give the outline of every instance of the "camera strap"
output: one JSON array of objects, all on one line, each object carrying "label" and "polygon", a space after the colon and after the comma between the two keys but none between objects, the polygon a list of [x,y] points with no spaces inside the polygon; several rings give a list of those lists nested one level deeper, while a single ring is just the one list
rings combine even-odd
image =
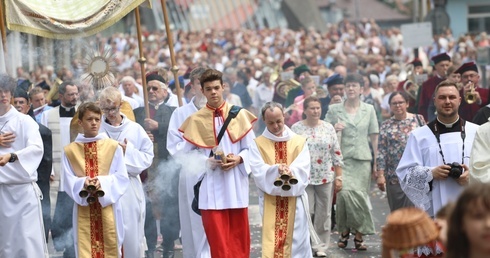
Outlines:
[{"label": "camera strap", "polygon": [[[462,159],[461,164],[464,164],[464,157],[465,139],[466,135],[465,130],[465,122],[461,117],[460,120],[461,131],[462,147]],[[437,120],[434,124],[434,134],[436,138],[439,148],[439,152],[442,158],[443,162],[443,164],[447,164],[444,156],[440,142],[440,133],[437,127]]]},{"label": "camera strap", "polygon": [[[228,126],[228,125],[231,121],[231,120],[237,116],[239,112],[242,108],[238,106],[234,105],[230,108],[230,109],[227,117],[217,137],[217,144],[218,146],[220,142]],[[212,157],[214,154],[212,150],[211,151],[209,157]]]}]

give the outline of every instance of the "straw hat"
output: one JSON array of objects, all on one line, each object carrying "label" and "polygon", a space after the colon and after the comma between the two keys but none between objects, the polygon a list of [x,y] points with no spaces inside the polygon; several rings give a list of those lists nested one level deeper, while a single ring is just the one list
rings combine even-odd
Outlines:
[{"label": "straw hat", "polygon": [[382,238],[383,246],[392,249],[402,250],[415,247],[426,244],[437,239],[439,231],[434,221],[421,209],[411,207],[409,208],[403,208],[395,211],[389,215],[388,215],[386,223],[382,230]]}]

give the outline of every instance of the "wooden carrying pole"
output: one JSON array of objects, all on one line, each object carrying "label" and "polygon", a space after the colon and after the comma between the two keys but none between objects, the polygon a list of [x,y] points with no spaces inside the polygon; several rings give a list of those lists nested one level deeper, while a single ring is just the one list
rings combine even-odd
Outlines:
[{"label": "wooden carrying pole", "polygon": [[5,17],[4,6],[5,2],[3,0],[1,4],[0,2],[0,26],[1,38],[3,46],[3,50],[5,53],[7,52],[6,37]]},{"label": "wooden carrying pole", "polygon": [[176,64],[175,56],[173,42],[173,37],[170,28],[167,10],[166,5],[166,0],[161,0],[162,9],[163,13],[165,26],[167,35],[167,41],[168,41],[171,60],[172,67],[171,70],[174,76],[174,81],[175,83],[179,106],[183,106],[182,99],[182,92],[180,87],[180,83],[178,77],[178,73],[179,69],[177,65]]},{"label": "wooden carrying pole", "polygon": [[135,14],[137,33],[138,44],[139,50],[139,54],[140,58],[138,60],[139,64],[140,63],[142,82],[144,101],[145,107],[144,105],[145,114],[146,118],[150,118],[149,106],[148,99],[147,84],[146,79],[145,66],[146,60],[144,56],[142,39],[141,30],[140,18],[139,7],[135,7]]}]

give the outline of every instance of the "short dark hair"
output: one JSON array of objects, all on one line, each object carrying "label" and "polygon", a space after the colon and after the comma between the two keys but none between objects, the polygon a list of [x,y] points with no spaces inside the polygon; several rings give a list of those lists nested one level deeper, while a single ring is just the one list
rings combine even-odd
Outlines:
[{"label": "short dark hair", "polygon": [[362,76],[362,75],[355,73],[348,73],[345,78],[344,80],[344,84],[355,82],[353,83],[359,83],[362,88],[364,85],[364,80]]},{"label": "short dark hair", "polygon": [[101,109],[96,103],[92,102],[86,102],[82,104],[81,104],[78,109],[78,119],[81,121],[87,111],[90,111],[99,115],[102,116],[102,112]]},{"label": "short dark hair", "polygon": [[10,91],[11,95],[13,96],[16,85],[17,85],[15,79],[10,76],[6,74],[0,74],[0,90],[5,91]]},{"label": "short dark hair", "polygon": [[439,89],[439,88],[444,87],[455,87],[455,89],[459,92],[458,86],[457,86],[456,82],[454,82],[450,80],[445,80],[443,81],[436,86],[434,93],[437,93]]},{"label": "short dark hair", "polygon": [[204,83],[219,80],[221,85],[223,85],[223,81],[222,76],[223,75],[220,71],[213,69],[206,69],[208,70],[204,71],[199,80],[200,80],[201,86],[202,88],[204,85]]},{"label": "short dark hair", "polygon": [[[307,109],[309,104],[312,102],[316,102],[320,103],[320,108],[321,106],[321,102],[319,98],[314,96],[309,96],[311,97],[306,98],[303,103],[303,111]],[[304,119],[306,119],[306,116],[303,112],[302,117]]]},{"label": "short dark hair", "polygon": [[402,91],[396,91],[394,92],[389,96],[388,103],[389,104],[391,105],[391,102],[392,98],[398,95],[402,96],[404,100],[408,103],[410,99],[409,98],[408,94]]},{"label": "short dark hair", "polygon": [[62,95],[64,95],[66,92],[66,87],[69,86],[76,86],[73,82],[69,81],[65,81],[59,86],[58,91],[58,93]]}]

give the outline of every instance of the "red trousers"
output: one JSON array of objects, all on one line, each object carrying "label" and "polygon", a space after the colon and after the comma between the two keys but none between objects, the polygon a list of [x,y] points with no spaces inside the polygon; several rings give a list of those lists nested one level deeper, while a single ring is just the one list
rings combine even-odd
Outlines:
[{"label": "red trousers", "polygon": [[206,236],[210,245],[211,257],[216,258],[250,258],[250,232],[248,218],[248,208],[241,208],[239,209],[213,210],[201,210],[201,215]]}]

